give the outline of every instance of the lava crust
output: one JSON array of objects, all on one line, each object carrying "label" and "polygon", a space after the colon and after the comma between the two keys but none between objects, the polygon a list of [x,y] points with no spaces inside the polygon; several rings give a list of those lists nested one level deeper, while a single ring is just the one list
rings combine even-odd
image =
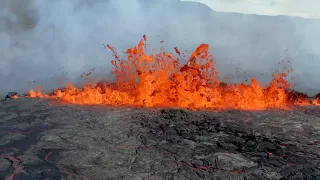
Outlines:
[{"label": "lava crust", "polygon": [[280,110],[250,111],[233,110],[213,111],[193,111],[178,109],[160,109],[96,106],[83,106],[63,103],[54,100],[42,99],[20,98],[16,99],[7,99],[0,102],[0,179],[26,180],[31,179],[132,179],[170,179],[174,180],[191,179],[320,179],[320,148],[318,143],[320,139],[320,107],[311,106],[297,107],[290,111]]}]

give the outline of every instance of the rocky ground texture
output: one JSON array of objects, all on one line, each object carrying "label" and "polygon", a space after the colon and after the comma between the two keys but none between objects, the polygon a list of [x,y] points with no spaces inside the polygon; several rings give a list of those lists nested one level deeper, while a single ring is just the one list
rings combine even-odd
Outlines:
[{"label": "rocky ground texture", "polygon": [[140,179],[153,180],[169,179],[173,180],[188,179],[192,180],[205,179],[320,179],[320,147],[318,143],[320,139],[320,107],[299,107],[292,111],[277,110],[253,111],[226,110],[222,111],[193,111],[174,109],[154,109],[119,107],[89,106],[82,106],[66,104],[51,100],[22,98],[10,99],[0,101],[0,179],[26,180],[33,179],[39,180],[68,179],[98,180],[105,179],[125,179],[136,180]]}]

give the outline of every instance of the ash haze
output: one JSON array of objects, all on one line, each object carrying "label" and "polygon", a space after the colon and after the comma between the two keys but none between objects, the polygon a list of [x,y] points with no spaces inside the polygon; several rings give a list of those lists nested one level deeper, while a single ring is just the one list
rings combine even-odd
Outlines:
[{"label": "ash haze", "polygon": [[[294,71],[292,75],[298,85],[296,88],[312,95],[320,91],[320,80],[316,79],[320,76],[320,54],[318,48],[320,44],[318,33],[320,29],[320,20],[286,16],[272,16],[250,15],[235,13],[217,12],[205,5],[197,2],[187,2],[176,0],[38,0],[0,0],[0,85],[1,95],[9,91],[27,92],[31,88],[35,88],[39,83],[46,89],[61,87],[61,83],[70,81],[82,83],[80,76],[83,72],[88,72],[95,67],[94,78],[110,77],[112,55],[110,51],[103,49],[107,43],[117,48],[118,52],[137,44],[143,34],[147,35],[149,44],[156,48],[160,46],[160,41],[164,40],[166,50],[171,51],[177,46],[181,50],[193,51],[199,44],[204,43],[210,44],[215,58],[218,70],[222,76],[232,74],[231,80],[238,82],[255,75],[261,81],[266,82],[270,80],[272,71],[279,68],[278,62],[284,60],[291,60]],[[229,0],[228,3],[236,3],[236,0]]]}]

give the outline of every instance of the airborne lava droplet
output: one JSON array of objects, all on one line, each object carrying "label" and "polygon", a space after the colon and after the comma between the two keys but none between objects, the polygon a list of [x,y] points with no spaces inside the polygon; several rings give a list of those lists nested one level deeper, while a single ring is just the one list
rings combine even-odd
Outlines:
[{"label": "airborne lava droplet", "polygon": [[174,49],[177,54],[180,55],[181,54],[179,49],[176,47]]},{"label": "airborne lava droplet", "polygon": [[107,48],[110,49],[113,53],[116,59],[120,58],[119,57],[117,53],[113,47],[112,47],[108,44],[107,43]]},{"label": "airborne lava droplet", "polygon": [[[67,102],[84,105],[87,104],[124,105],[128,105],[150,107],[178,107],[194,109],[209,108],[217,108],[222,109],[226,108],[256,110],[260,110],[270,108],[278,108],[287,109],[292,105],[310,105],[311,103],[304,96],[291,98],[287,90],[291,88],[291,84],[287,80],[288,75],[292,70],[277,71],[272,76],[272,81],[266,86],[264,85],[255,78],[249,79],[248,83],[234,84],[221,83],[221,79],[216,70],[214,58],[210,53],[208,44],[201,44],[192,54],[186,64],[182,65],[176,57],[171,53],[164,52],[163,48],[157,54],[148,54],[146,50],[147,46],[146,43],[147,37],[144,35],[139,44],[125,51],[126,57],[121,59],[114,48],[109,45],[106,46],[112,51],[115,59],[110,62],[114,67],[113,72],[116,76],[116,83],[111,83],[107,86],[99,86],[97,82],[88,82],[83,88],[79,88],[70,83],[67,86],[63,91],[59,90],[55,91],[54,95],[42,94],[40,87],[38,91],[30,90],[30,97],[51,98],[58,98]],[[314,100],[312,104],[317,104],[319,100]],[[177,48],[175,48],[176,53],[180,53]]]}]

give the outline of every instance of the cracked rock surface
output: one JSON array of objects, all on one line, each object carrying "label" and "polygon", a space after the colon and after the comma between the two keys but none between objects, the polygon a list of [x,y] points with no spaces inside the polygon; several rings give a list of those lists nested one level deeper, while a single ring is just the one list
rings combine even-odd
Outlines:
[{"label": "cracked rock surface", "polygon": [[320,139],[320,107],[300,107],[290,111],[279,110],[251,111],[228,110],[216,112],[193,111],[174,109],[153,109],[95,106],[82,106],[66,104],[51,100],[27,99],[15,99],[0,101],[0,179],[26,180],[37,179],[76,179],[91,180],[112,179],[153,180],[170,179],[174,180],[187,179],[281,179],[320,179],[320,148],[318,143]]}]

